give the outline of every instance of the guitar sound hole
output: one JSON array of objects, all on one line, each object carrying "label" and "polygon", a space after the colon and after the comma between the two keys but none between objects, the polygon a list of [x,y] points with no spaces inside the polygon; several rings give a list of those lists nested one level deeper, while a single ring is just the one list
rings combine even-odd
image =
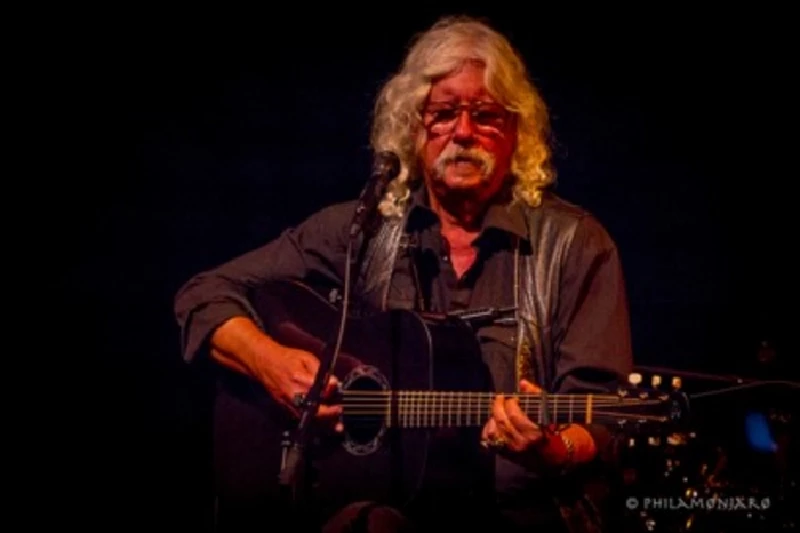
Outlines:
[{"label": "guitar sound hole", "polygon": [[365,445],[372,443],[382,435],[386,424],[388,408],[388,393],[384,393],[384,387],[371,376],[360,376],[349,383],[345,392],[343,416],[343,422],[348,438],[352,444]]}]

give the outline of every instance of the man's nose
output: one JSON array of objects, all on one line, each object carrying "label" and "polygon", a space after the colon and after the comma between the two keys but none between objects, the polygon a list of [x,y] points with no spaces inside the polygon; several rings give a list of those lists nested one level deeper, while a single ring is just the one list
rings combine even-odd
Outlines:
[{"label": "man's nose", "polygon": [[474,142],[475,137],[475,127],[471,119],[470,111],[462,109],[456,119],[453,135],[454,135],[454,140],[462,144]]}]

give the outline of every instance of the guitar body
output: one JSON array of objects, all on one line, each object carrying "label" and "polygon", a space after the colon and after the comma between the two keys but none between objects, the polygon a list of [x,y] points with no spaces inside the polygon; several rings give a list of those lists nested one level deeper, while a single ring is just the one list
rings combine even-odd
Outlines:
[{"label": "guitar body", "polygon": [[[341,351],[334,371],[345,393],[363,391],[371,399],[385,391],[385,410],[356,402],[345,403],[343,434],[334,434],[328,429],[319,427],[305,463],[309,468],[304,501],[323,517],[354,501],[377,501],[405,510],[423,511],[430,506],[462,505],[490,495],[493,489],[493,459],[480,448],[480,426],[466,427],[416,428],[388,413],[397,413],[399,400],[393,401],[389,391],[492,391],[492,383],[473,332],[464,321],[423,315],[403,309],[349,317]],[[282,435],[297,424],[256,382],[228,370],[217,369],[214,415],[216,482],[221,505],[241,505],[259,509],[259,513],[285,512],[286,501],[278,489]],[[255,291],[251,299],[267,333],[281,343],[320,355],[327,342],[334,342],[341,311],[310,288],[295,282],[274,282]]]}]

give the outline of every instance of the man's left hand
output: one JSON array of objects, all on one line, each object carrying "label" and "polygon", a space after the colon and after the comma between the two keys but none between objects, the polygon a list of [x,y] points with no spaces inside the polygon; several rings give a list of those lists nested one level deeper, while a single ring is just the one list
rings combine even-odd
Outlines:
[{"label": "man's left hand", "polygon": [[[482,440],[498,452],[525,466],[531,467],[538,465],[558,466],[566,457],[564,444],[551,428],[543,428],[530,420],[520,408],[518,400],[514,397],[507,398],[499,394],[495,399],[492,414],[482,431]],[[541,388],[526,380],[521,380],[520,385],[521,393],[534,393],[541,392]]]}]

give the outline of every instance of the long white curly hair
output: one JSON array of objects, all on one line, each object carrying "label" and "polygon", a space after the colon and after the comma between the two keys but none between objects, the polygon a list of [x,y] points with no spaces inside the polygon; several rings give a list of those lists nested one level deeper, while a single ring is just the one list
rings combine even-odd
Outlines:
[{"label": "long white curly hair", "polygon": [[551,149],[549,143],[549,118],[547,106],[530,79],[522,57],[504,36],[483,21],[469,17],[460,16],[443,18],[415,39],[399,72],[393,75],[382,88],[376,100],[370,141],[373,152],[391,151],[397,154],[401,163],[401,172],[388,188],[380,209],[385,216],[399,215],[409,194],[409,188],[413,181],[421,178],[418,167],[418,155],[420,135],[424,135],[421,118],[421,109],[435,81],[455,71],[467,61],[477,61],[485,66],[485,83],[492,96],[518,117],[517,141],[511,167],[514,199],[534,207],[540,204],[543,189],[555,180],[555,172],[551,163]]}]

